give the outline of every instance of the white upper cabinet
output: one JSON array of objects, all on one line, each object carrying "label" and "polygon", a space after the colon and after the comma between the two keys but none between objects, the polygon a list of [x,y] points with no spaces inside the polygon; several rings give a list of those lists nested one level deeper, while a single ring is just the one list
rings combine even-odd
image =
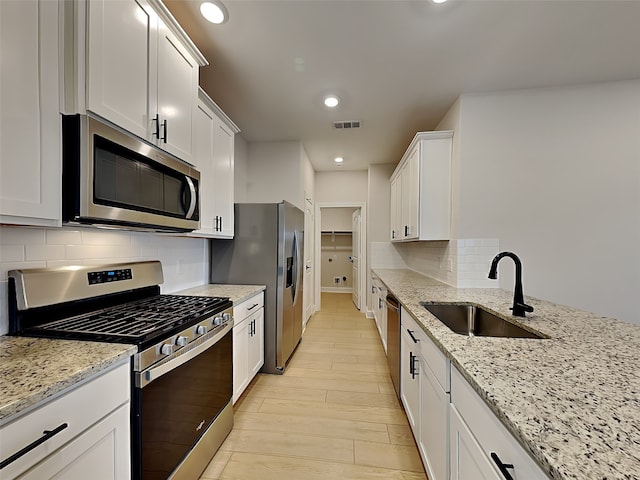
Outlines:
[{"label": "white upper cabinet", "polygon": [[143,8],[137,1],[91,1],[87,4],[89,17],[87,32],[87,77],[86,81],[87,93],[87,109],[92,111],[136,135],[143,138],[148,138],[150,106],[149,86],[151,77],[149,55],[157,50],[157,19],[149,8]]},{"label": "white upper cabinet", "polygon": [[[74,105],[68,108],[74,111],[91,111],[191,164],[193,157],[193,134],[198,92],[198,68],[207,62],[162,3],[157,0],[93,0],[76,3],[74,12],[78,38],[71,59],[78,64],[75,68],[76,82]],[[86,88],[86,105],[82,105]],[[88,21],[84,22],[84,8]],[[84,64],[86,79],[82,74]],[[67,59],[67,70],[71,69]]]},{"label": "white upper cabinet", "polygon": [[56,226],[61,225],[61,139],[59,61],[59,2],[41,0],[37,1],[0,1],[0,142],[0,223],[25,225]]},{"label": "white upper cabinet", "polygon": [[451,184],[451,156],[453,131],[436,131],[434,132],[421,132],[416,135],[391,177],[391,241],[432,240],[448,240],[450,236]]},{"label": "white upper cabinet", "polygon": [[200,185],[200,229],[189,234],[194,236],[218,238],[233,238],[234,232],[234,135],[240,131],[217,105],[200,89],[195,120],[194,137],[194,164],[201,174]]}]

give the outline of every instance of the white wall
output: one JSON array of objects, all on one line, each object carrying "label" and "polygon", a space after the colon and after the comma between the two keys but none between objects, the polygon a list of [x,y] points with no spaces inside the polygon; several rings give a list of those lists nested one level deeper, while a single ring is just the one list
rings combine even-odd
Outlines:
[{"label": "white wall", "polygon": [[248,159],[248,144],[238,133],[235,137],[234,148],[234,203],[247,203]]},{"label": "white wall", "polygon": [[252,142],[248,144],[247,155],[247,202],[266,203],[275,203],[285,200],[295,205],[302,210],[305,210],[305,195],[313,199],[315,173],[302,144],[298,140],[290,142]]},{"label": "white wall", "polygon": [[163,266],[164,282],[161,288],[163,294],[204,284],[209,282],[209,253],[206,240],[198,238],[178,237],[148,233],[110,230],[101,230],[93,228],[52,228],[48,229],[4,226],[0,226],[0,334],[6,334],[8,329],[7,304],[7,272],[14,269],[54,267],[79,264],[86,265],[116,263],[145,260],[160,260]]},{"label": "white wall", "polygon": [[301,190],[300,195],[302,199],[308,198],[313,204],[315,193],[315,172],[306,152],[303,145],[300,143],[301,179]]},{"label": "white wall", "polygon": [[339,231],[352,232],[352,215],[356,208],[346,207],[334,207],[330,208],[325,208],[321,209],[321,231]]},{"label": "white wall", "polygon": [[248,144],[247,198],[247,202],[266,203],[276,203],[285,200],[304,210],[304,204],[300,194],[300,142],[252,142]]},{"label": "white wall", "polygon": [[366,170],[360,171],[315,172],[315,203],[355,203],[366,202],[368,194],[368,174]]},{"label": "white wall", "polygon": [[[459,199],[458,217],[454,229],[458,238],[499,238],[500,250],[511,250],[519,255],[523,263],[523,293],[640,324],[640,314],[637,304],[640,282],[640,113],[640,81],[461,96],[459,108],[459,186],[454,193]],[[504,260],[499,269],[500,287],[513,290],[513,266]]]}]

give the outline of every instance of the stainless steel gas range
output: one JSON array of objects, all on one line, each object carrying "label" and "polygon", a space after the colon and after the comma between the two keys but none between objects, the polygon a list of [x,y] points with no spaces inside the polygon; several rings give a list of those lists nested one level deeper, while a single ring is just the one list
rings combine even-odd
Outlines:
[{"label": "stainless steel gas range", "polygon": [[232,303],[229,298],[161,295],[159,286],[163,281],[161,262],[153,261],[91,267],[87,266],[16,270],[9,272],[9,300],[10,334],[54,338],[76,339],[137,345],[139,351],[132,359],[132,401],[131,414],[132,476],[133,480],[197,479],[233,426],[232,395]]}]

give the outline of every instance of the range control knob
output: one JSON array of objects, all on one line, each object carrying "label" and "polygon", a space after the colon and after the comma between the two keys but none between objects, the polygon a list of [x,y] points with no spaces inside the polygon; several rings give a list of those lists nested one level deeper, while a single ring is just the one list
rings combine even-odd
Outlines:
[{"label": "range control knob", "polygon": [[160,353],[164,355],[169,355],[173,354],[174,349],[174,345],[172,344],[163,344],[160,349]]},{"label": "range control knob", "polygon": [[175,342],[176,345],[180,347],[182,347],[186,346],[189,342],[188,337],[184,336],[178,336]]},{"label": "range control knob", "polygon": [[231,314],[229,313],[223,313],[222,316],[225,324],[231,320]]},{"label": "range control knob", "polygon": [[204,335],[207,331],[207,327],[204,325],[198,325],[196,328],[196,332],[195,330],[196,335]]},{"label": "range control knob", "polygon": [[214,326],[218,326],[223,324],[223,319],[221,316],[217,316],[213,319],[212,323]]}]

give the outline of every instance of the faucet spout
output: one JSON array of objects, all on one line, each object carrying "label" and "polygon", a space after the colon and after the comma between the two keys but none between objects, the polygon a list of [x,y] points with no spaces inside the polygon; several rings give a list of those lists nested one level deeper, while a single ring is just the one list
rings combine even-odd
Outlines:
[{"label": "faucet spout", "polygon": [[497,279],[497,270],[499,261],[505,257],[511,258],[515,264],[515,282],[513,306],[511,308],[514,316],[525,317],[525,312],[533,312],[533,307],[524,303],[524,298],[522,284],[522,265],[518,256],[511,252],[505,251],[496,255],[492,261],[488,277],[491,279]]}]

